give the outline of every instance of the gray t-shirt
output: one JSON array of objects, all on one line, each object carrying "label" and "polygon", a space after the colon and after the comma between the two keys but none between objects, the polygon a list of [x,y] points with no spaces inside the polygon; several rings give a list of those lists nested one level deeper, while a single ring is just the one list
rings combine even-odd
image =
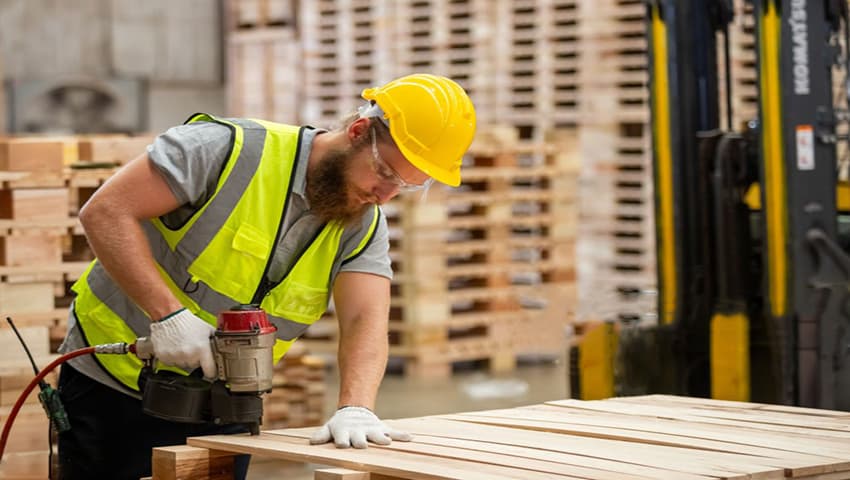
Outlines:
[{"label": "gray t-shirt", "polygon": [[[210,122],[197,122],[174,127],[156,138],[147,149],[148,156],[183,206],[161,218],[166,225],[180,225],[208,200],[215,190],[216,184],[230,152],[231,129],[223,125]],[[315,136],[324,131],[305,126],[302,130],[299,156],[292,180],[292,194],[268,275],[271,281],[278,282],[290,267],[301,247],[311,240],[322,225],[321,221],[311,213],[305,193],[307,163]],[[392,271],[388,252],[389,248],[388,229],[385,216],[381,213],[375,233],[367,246],[359,255],[334,270],[341,272],[364,272],[392,278]],[[82,356],[71,360],[72,365],[81,372],[108,386],[128,393],[98,365],[92,356]],[[68,322],[68,333],[59,351],[65,352],[84,347],[86,341],[77,325],[72,306]],[[343,238],[343,251],[352,251],[357,245],[360,236],[349,235]]]}]

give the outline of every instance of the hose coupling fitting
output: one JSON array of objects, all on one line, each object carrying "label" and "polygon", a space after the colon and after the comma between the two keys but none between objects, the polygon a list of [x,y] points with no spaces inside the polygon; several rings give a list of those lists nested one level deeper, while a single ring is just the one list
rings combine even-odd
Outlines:
[{"label": "hose coupling fitting", "polygon": [[96,345],[94,346],[96,354],[126,354],[130,351],[127,343],[122,342],[118,343],[113,343]]}]

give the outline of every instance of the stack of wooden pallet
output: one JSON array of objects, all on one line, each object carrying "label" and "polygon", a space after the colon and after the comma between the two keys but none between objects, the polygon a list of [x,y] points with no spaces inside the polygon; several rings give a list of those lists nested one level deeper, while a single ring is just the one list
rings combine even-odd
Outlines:
[{"label": "stack of wooden pallet", "polygon": [[309,446],[310,429],[271,430],[256,436],[214,436],[189,439],[189,445],[153,450],[153,479],[181,478],[186,479],[224,478],[236,452],[342,468],[315,471],[315,480],[376,478],[389,479],[592,479],[596,480],[651,479],[699,480],[716,479],[779,479],[834,480],[850,478],[850,455],[848,451],[850,415],[846,412],[657,395],[592,401],[564,400],[509,409],[431,416],[389,421],[390,426],[412,433],[414,440],[361,450],[336,448],[332,445]]},{"label": "stack of wooden pallet", "polygon": [[272,392],[263,396],[264,405],[263,428],[280,428],[318,425],[324,418],[326,382],[325,377],[325,361],[320,357],[309,354],[303,345],[296,343],[275,367]]},{"label": "stack of wooden pallet", "polygon": [[227,94],[228,115],[258,118],[293,123],[298,119],[298,106],[303,81],[299,49],[294,26],[294,2],[289,0],[229,0],[226,5]]},{"label": "stack of wooden pallet", "polygon": [[0,314],[12,316],[20,325],[42,325],[50,327],[53,346],[57,346],[64,336],[67,316],[66,308],[70,302],[70,286],[93,257],[76,218],[81,205],[113,174],[117,167],[143,152],[152,137],[146,136],[137,137],[110,135],[74,137],[11,137],[0,141]]},{"label": "stack of wooden pallet", "polygon": [[[297,3],[294,30],[287,21],[273,27],[254,21],[248,29],[231,23],[230,45],[251,34],[298,31],[292,42],[301,48],[296,62],[281,58],[245,64],[239,51],[230,51],[230,114],[261,116],[271,120],[331,126],[362,103],[361,91],[408,73],[423,72],[448,75],[468,90],[476,105],[479,125],[505,124],[511,127],[508,137],[531,141],[516,152],[507,147],[496,160],[490,157],[490,172],[466,177],[470,184],[457,192],[432,189],[427,203],[397,202],[387,208],[393,234],[392,254],[398,274],[393,289],[391,344],[393,358],[403,358],[405,371],[444,375],[456,361],[489,359],[493,369],[512,369],[519,352],[562,353],[562,328],[574,303],[572,293],[565,294],[562,285],[574,285],[572,244],[553,246],[552,237],[575,239],[572,230],[577,204],[571,195],[576,191],[576,173],[556,171],[549,136],[556,129],[572,129],[577,119],[578,0],[485,1],[481,0],[321,0]],[[294,89],[270,88],[271,82],[252,81],[253,76],[276,69],[292,70],[291,80],[301,85],[300,95],[284,109],[247,108],[251,105],[277,105],[280,92]],[[332,314],[308,331],[314,349],[336,351],[336,328]],[[254,11],[258,2],[230,1],[231,16],[239,17],[240,8]],[[551,301],[530,300],[523,288]],[[250,82],[254,95],[249,102],[242,93]],[[484,160],[472,153],[471,166]],[[560,194],[551,186],[563,182]],[[541,170],[526,169],[536,161]],[[546,328],[534,328],[534,321],[540,321]],[[566,147],[576,152],[575,141]]]},{"label": "stack of wooden pallet", "polygon": [[69,156],[76,154],[76,144],[65,138],[11,138],[0,142],[0,254],[0,309],[4,316],[10,316],[21,325],[42,325],[50,327],[58,337],[63,333],[57,329],[64,315],[56,310],[56,298],[65,296],[66,280],[72,280],[79,269],[65,264],[63,260],[64,247],[70,231],[74,228],[75,220],[69,216],[70,192],[64,171]]},{"label": "stack of wooden pallet", "polygon": [[495,33],[493,40],[494,78],[506,78],[506,86],[497,82],[495,94],[496,116],[492,121],[501,122],[507,121],[521,129],[522,137],[541,140],[554,128],[574,127],[579,118],[577,108],[580,102],[578,88],[578,50],[580,29],[577,0],[555,0],[551,1],[534,1],[508,2],[496,16]]},{"label": "stack of wooden pallet", "polygon": [[[580,298],[579,320],[603,319],[654,322],[656,309],[656,270],[652,164],[649,117],[645,2],[638,0],[587,0],[579,3],[580,47],[579,73],[581,97],[578,126],[583,173],[582,216],[579,249]],[[757,116],[757,81],[753,7],[748,1],[735,0],[735,21],[730,27],[733,128],[739,129]],[[726,94],[721,73],[721,97]],[[725,102],[720,103],[725,119]]]},{"label": "stack of wooden pallet", "polygon": [[[543,141],[548,130],[574,125],[576,117],[577,0],[488,1],[484,0],[320,0],[313,2],[287,2],[230,0],[229,38],[228,67],[229,114],[255,116],[277,121],[331,126],[362,103],[361,91],[407,73],[424,72],[446,75],[458,81],[473,96],[480,124],[508,123],[521,129],[522,137]],[[296,15],[271,21],[237,21],[247,16],[265,18],[257,13],[259,5]],[[280,4],[299,5],[286,11]]]},{"label": "stack of wooden pallet", "polygon": [[[578,163],[570,148],[571,134],[545,142],[520,141],[515,127],[482,129],[465,162],[463,187],[453,189],[433,186],[424,200],[415,195],[401,196],[383,208],[389,220],[394,271],[390,323],[390,355],[404,362],[404,373],[419,376],[445,376],[456,362],[488,360],[490,370],[513,370],[518,357],[528,354],[559,355],[564,351],[564,328],[572,319],[575,302],[574,245]],[[333,352],[336,348],[336,336],[331,317],[307,331],[311,350]]]},{"label": "stack of wooden pallet", "polygon": [[[0,469],[0,478],[48,478],[48,420],[37,398],[39,390],[37,387],[27,398],[14,423]],[[0,328],[0,389],[0,429],[4,426],[9,414],[20,395],[34,377],[32,367],[17,337],[4,321]],[[57,356],[51,354],[47,327],[38,326],[18,328],[39,369],[45,366]],[[45,378],[51,385],[56,386],[57,374],[54,372]]]},{"label": "stack of wooden pallet", "polygon": [[583,259],[579,270],[581,295],[580,320],[638,318],[654,311],[654,297],[639,294],[655,286],[654,225],[651,158],[649,152],[647,66],[644,14],[645,2],[605,0],[596,2],[584,1],[579,3],[580,47],[581,58],[578,73],[582,101],[579,105],[578,137],[583,174],[579,256]]},{"label": "stack of wooden pallet", "polygon": [[365,88],[375,86],[377,79],[389,80],[394,73],[392,69],[392,53],[396,47],[392,31],[394,20],[392,12],[397,6],[386,0],[373,1],[357,0],[321,0],[313,2],[301,2],[299,16],[300,36],[298,40],[302,49],[303,62],[299,64],[303,69],[303,95],[296,107],[299,111],[299,120],[324,127],[330,126],[362,104],[358,94]]},{"label": "stack of wooden pallet", "polygon": [[[733,116],[733,128],[740,130],[749,122],[756,119],[758,115],[758,86],[756,62],[757,58],[755,33],[756,23],[753,4],[745,0],[735,0],[734,4],[735,14],[734,22],[730,29],[730,42],[731,78],[733,82],[732,102]],[[725,113],[725,104],[721,106]]]},{"label": "stack of wooden pallet", "polygon": [[374,83],[390,79],[382,77],[418,72],[438,73],[453,78],[466,88],[474,100],[479,118],[485,122],[492,122],[496,113],[495,94],[496,89],[507,87],[504,74],[501,78],[496,76],[494,46],[497,36],[498,10],[506,10],[507,3],[482,0],[468,0],[460,1],[438,0],[416,1],[406,0],[392,3],[392,21],[389,25],[395,28],[390,33],[393,47],[389,52],[390,58],[372,58],[375,65],[385,62],[385,75],[368,79]]},{"label": "stack of wooden pallet", "polygon": [[[152,138],[107,135],[76,137],[11,137],[0,140],[0,318],[11,317],[18,327],[43,336],[28,342],[36,355],[40,368],[48,364],[44,357],[55,351],[66,334],[68,307],[72,299],[70,287],[94,257],[89,247],[77,218],[80,208],[102,184],[112,176],[120,165],[142,153]],[[266,424],[278,426],[300,426],[317,424],[323,416],[324,396],[323,366],[318,360],[297,350],[277,367],[276,389],[266,401]],[[13,468],[46,468],[47,424],[44,413],[33,395],[16,423],[11,452],[21,453]],[[23,380],[34,376],[27,362],[19,368],[0,356],[0,408],[9,407],[23,387]],[[0,326],[0,351],[20,360],[25,358],[10,329]],[[37,444],[37,450],[26,450]]]}]

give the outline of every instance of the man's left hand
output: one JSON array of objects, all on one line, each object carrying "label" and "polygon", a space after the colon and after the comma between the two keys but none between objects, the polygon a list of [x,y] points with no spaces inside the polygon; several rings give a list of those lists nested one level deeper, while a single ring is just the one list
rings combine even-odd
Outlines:
[{"label": "man's left hand", "polygon": [[356,406],[348,406],[339,409],[321,428],[314,433],[310,440],[310,444],[322,444],[333,440],[337,448],[367,448],[369,441],[381,445],[389,445],[392,440],[403,441],[408,441],[412,438],[410,434],[392,429],[383,422],[368,408]]}]

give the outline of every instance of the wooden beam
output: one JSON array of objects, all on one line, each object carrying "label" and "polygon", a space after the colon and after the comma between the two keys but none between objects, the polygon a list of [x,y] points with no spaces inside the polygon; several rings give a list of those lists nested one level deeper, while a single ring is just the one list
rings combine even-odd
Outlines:
[{"label": "wooden beam", "polygon": [[160,447],[153,449],[152,458],[152,480],[225,480],[234,478],[233,466],[235,453],[182,445],[183,446]]},{"label": "wooden beam", "polygon": [[352,470],[344,468],[328,468],[327,469],[314,470],[314,480],[405,480],[401,477],[389,476],[374,473]]},{"label": "wooden beam", "polygon": [[330,469],[326,469],[316,470],[314,473],[314,480],[372,480],[370,474],[371,473],[341,468],[332,468]]}]

